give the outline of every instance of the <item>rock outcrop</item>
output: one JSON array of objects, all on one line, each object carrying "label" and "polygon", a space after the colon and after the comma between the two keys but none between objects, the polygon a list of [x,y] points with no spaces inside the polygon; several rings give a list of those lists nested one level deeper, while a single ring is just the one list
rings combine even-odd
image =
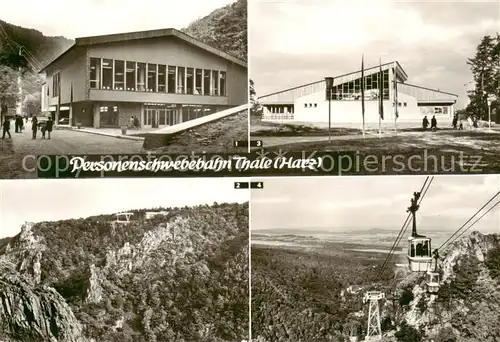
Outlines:
[{"label": "rock outcrop", "polygon": [[0,262],[0,337],[14,341],[33,342],[47,341],[54,342],[87,342],[82,333],[82,328],[63,298],[51,287],[35,285],[30,279],[25,279],[6,262]]}]

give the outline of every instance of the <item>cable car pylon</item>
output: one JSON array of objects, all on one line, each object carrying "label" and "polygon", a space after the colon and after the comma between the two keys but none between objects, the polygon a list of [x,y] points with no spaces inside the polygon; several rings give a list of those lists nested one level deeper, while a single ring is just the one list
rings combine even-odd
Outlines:
[{"label": "cable car pylon", "polygon": [[363,300],[364,303],[369,303],[367,333],[364,341],[377,341],[382,339],[382,334],[380,318],[379,300],[385,298],[385,294],[379,291],[369,291],[365,293]]}]

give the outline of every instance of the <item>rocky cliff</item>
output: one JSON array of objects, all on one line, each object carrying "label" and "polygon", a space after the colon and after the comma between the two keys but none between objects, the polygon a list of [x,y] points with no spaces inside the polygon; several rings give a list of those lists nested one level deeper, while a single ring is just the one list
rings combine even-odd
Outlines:
[{"label": "rocky cliff", "polygon": [[[439,290],[435,293],[430,293],[427,288],[425,275],[419,274],[409,274],[398,285],[397,294],[401,308],[395,308],[388,303],[385,306],[386,314],[393,319],[399,315],[394,312],[402,308],[402,315],[395,321],[399,327],[403,326],[408,331],[412,331],[420,337],[416,341],[424,338],[433,339],[437,341],[500,341],[500,270],[500,234],[484,235],[478,232],[473,232],[469,235],[462,237],[447,247],[441,254],[439,264],[440,283]],[[400,337],[399,341],[409,341],[417,337],[408,337],[410,340]],[[404,294],[409,301],[402,300]]]},{"label": "rocky cliff", "polygon": [[26,223],[19,234],[0,249],[0,265],[6,270],[0,273],[0,340],[35,342],[140,341],[232,341],[245,339],[248,329],[248,204],[215,204],[188,208],[168,208],[168,214],[146,219],[137,214],[129,224],[117,224],[109,220],[109,215],[54,222]]}]

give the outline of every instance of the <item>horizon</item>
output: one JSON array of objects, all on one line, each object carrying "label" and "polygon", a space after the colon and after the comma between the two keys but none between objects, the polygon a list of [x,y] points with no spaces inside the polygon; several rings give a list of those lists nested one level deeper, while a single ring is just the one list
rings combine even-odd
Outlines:
[{"label": "horizon", "polygon": [[[398,60],[408,75],[408,83],[458,95],[457,108],[464,108],[468,102],[467,91],[473,90],[472,75],[466,60],[474,56],[476,47],[485,35],[494,35],[499,32],[500,20],[500,3],[496,1],[478,2],[456,1],[452,2],[400,1],[380,0],[376,2],[360,0],[350,2],[315,0],[274,1],[256,0],[249,3],[249,43],[252,47],[252,52],[249,56],[253,71],[250,77],[254,82],[257,97],[321,80],[326,76],[337,76],[360,69],[362,54],[366,66],[377,65],[381,57],[382,64]],[[342,29],[338,34],[331,34],[331,22]],[[258,23],[252,24],[251,18],[259,18]]]},{"label": "horizon", "polygon": [[[0,238],[16,236],[20,231],[22,225],[26,222],[33,222],[56,221],[104,215],[130,210],[175,207],[193,206],[217,203],[244,203],[250,201],[250,192],[234,188],[234,183],[239,178],[157,178],[135,179],[99,179],[71,179],[67,180],[55,179],[36,179],[21,183],[17,180],[0,180]],[[124,190],[134,195],[124,197]]]},{"label": "horizon", "polygon": [[[61,37],[73,40],[77,38],[140,31],[146,31],[167,28],[183,29],[193,22],[206,16],[218,9],[237,2],[235,0],[187,0],[180,3],[174,0],[144,0],[139,7],[134,1],[131,6],[127,6],[127,1],[109,0],[75,1],[71,2],[62,0],[48,0],[44,2],[40,2],[33,0],[18,0],[2,7],[1,20],[12,25],[24,28],[37,30],[47,37]],[[111,20],[107,17],[110,13],[114,13],[113,17],[119,17],[123,20]],[[87,25],[93,14],[93,22],[99,24]],[[57,16],[59,20],[45,20]],[[75,12],[79,13],[79,16],[69,15]],[[32,11],[25,11],[25,8],[32,8]],[[165,27],[164,22],[172,23]],[[150,12],[151,7],[156,9]]]},{"label": "horizon", "polygon": [[[276,231],[299,232],[303,234],[345,234],[372,230],[399,231],[408,214],[406,210],[414,191],[419,191],[426,177],[422,176],[371,176],[366,177],[349,177],[281,178],[265,179],[265,188],[251,193],[251,212],[252,232],[264,233]],[[500,175],[472,175],[470,176],[435,176],[417,214],[417,228],[422,231],[446,232],[455,230],[463,224],[496,193],[500,191]],[[498,206],[473,227],[481,232],[500,232],[500,211]]]}]

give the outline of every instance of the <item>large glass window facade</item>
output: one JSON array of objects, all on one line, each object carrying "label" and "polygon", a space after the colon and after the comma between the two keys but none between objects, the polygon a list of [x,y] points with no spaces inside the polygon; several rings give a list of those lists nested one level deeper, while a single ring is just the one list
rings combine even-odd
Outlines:
[{"label": "large glass window facade", "polygon": [[127,61],[126,64],[126,90],[129,91],[135,91],[136,89],[136,84],[135,86],[136,80],[136,63]]},{"label": "large glass window facade", "polygon": [[177,89],[176,93],[180,94],[184,94],[185,92],[185,76],[186,76],[184,67],[177,67]]},{"label": "large glass window facade", "polygon": [[204,79],[203,94],[206,95],[212,95],[211,92],[211,71],[206,69],[204,69]]},{"label": "large glass window facade", "polygon": [[147,78],[147,88],[149,92],[156,92],[157,90],[156,78],[157,76],[157,65],[148,63],[147,66],[148,75]]},{"label": "large glass window facade", "polygon": [[104,89],[109,90],[113,88],[113,60],[111,59],[103,59],[102,62],[102,89]]},{"label": "large glass window facade", "polygon": [[216,70],[212,71],[212,87],[211,85],[212,90],[212,94],[210,95],[217,96],[219,95],[218,79],[219,81],[218,75],[218,71],[214,71]]},{"label": "large glass window facade", "polygon": [[[347,82],[334,86],[332,90],[332,100],[361,100],[361,77],[352,81]],[[364,92],[365,100],[375,100],[379,98],[380,90],[379,78],[381,77],[379,73],[369,75],[365,76]],[[389,71],[385,69],[382,73],[382,94],[384,100],[389,100]]]},{"label": "large glass window facade", "polygon": [[167,76],[166,65],[158,65],[158,92],[166,92],[166,86]]},{"label": "large glass window facade", "polygon": [[[95,89],[135,91],[155,92],[177,94],[189,94],[211,96],[227,96],[227,73],[224,71],[196,68],[139,62],[98,58],[90,57],[90,88]],[[57,96],[58,91],[56,81],[58,76],[54,75],[53,83],[54,96]]]},{"label": "large glass window facade", "polygon": [[195,81],[194,73],[194,69],[192,68],[187,68],[186,71],[186,94],[194,94],[194,79]]},{"label": "large glass window facade", "polygon": [[201,69],[196,69],[195,74],[195,94],[198,95],[203,95],[203,89],[202,85],[203,79],[203,70]]},{"label": "large glass window facade", "polygon": [[100,87],[101,71],[101,59],[99,58],[90,58],[90,87],[93,89],[99,89]]},{"label": "large glass window facade", "polygon": [[136,89],[139,91],[145,91],[146,89],[146,63],[137,63],[137,76]]},{"label": "large glass window facade", "polygon": [[176,93],[176,67],[174,66],[168,66],[168,93]]},{"label": "large glass window facade", "polygon": [[100,123],[101,127],[114,127],[118,126],[118,121],[119,113],[118,106],[114,105],[107,105],[105,106],[101,106],[100,109]]},{"label": "large glass window facade", "polygon": [[124,90],[125,88],[125,70],[124,61],[116,60],[114,62],[114,85],[113,89],[118,90]]}]

